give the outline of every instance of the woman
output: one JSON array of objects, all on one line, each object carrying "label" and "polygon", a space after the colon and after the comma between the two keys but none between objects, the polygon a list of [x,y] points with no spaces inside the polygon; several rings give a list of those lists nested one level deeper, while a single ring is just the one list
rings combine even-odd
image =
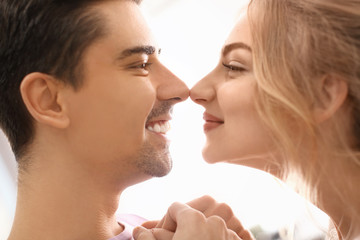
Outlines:
[{"label": "woman", "polygon": [[[208,140],[202,154],[207,162],[227,162],[249,166],[266,171],[284,180],[290,177],[300,180],[303,193],[320,208],[330,216],[336,233],[332,238],[345,239],[360,239],[360,39],[360,0],[252,0],[246,15],[241,18],[225,43],[219,64],[211,73],[194,86],[191,92],[191,99],[205,108],[204,117],[205,121],[204,130]],[[188,224],[182,219],[191,214],[191,210],[181,211],[179,204],[171,206],[165,220],[173,224],[177,222],[177,227],[167,227],[163,220],[158,226],[168,230],[168,239],[194,239],[201,231],[192,230],[186,236]],[[217,228],[219,232],[213,231],[211,236],[204,236],[200,239],[237,239],[228,232],[224,232],[225,227],[219,223]],[[147,238],[144,230],[141,239],[164,238],[165,234],[159,234],[153,229],[154,236]],[[206,218],[198,226],[206,226]],[[198,225],[192,222],[193,229]],[[222,231],[223,235],[214,236]],[[139,236],[139,231],[134,235]]]}]

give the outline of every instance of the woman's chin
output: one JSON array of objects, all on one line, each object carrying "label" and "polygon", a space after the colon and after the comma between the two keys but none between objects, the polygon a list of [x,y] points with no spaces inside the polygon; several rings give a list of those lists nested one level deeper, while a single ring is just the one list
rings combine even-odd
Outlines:
[{"label": "woman's chin", "polygon": [[202,152],[203,159],[206,160],[204,161],[210,164],[219,163],[217,162],[222,162],[224,161],[222,157],[215,153],[210,151],[205,148],[204,148]]},{"label": "woman's chin", "polygon": [[238,156],[234,156],[226,155],[225,152],[211,151],[215,149],[208,148],[204,148],[202,154],[205,161],[210,164],[219,163],[221,162],[231,164],[241,165],[241,166],[253,168],[259,170],[264,171],[273,175],[278,175],[278,170],[278,164],[274,164],[274,162],[270,160],[268,156],[260,155],[262,156],[256,155]]},{"label": "woman's chin", "polygon": [[235,164],[259,170],[270,174],[278,178],[281,178],[282,174],[282,168],[279,164],[264,158],[246,157],[248,158],[242,158],[232,159],[224,161],[225,162],[231,164]]},{"label": "woman's chin", "polygon": [[203,159],[208,163],[210,164],[219,163],[230,163],[235,164],[244,165],[241,160],[240,161],[237,157],[231,156],[225,151],[214,151],[214,149],[205,147],[202,152]]}]

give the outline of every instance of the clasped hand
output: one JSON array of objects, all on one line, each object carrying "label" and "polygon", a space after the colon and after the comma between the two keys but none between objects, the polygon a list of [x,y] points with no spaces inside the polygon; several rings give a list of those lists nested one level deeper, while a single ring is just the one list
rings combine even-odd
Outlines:
[{"label": "clasped hand", "polygon": [[134,229],[133,236],[135,240],[191,240],[195,239],[210,240],[254,240],[254,239],[249,231],[245,230],[240,221],[235,216],[229,206],[223,203],[219,203],[209,196],[205,196],[194,200],[186,204],[174,203],[170,206],[166,214],[161,221],[145,222],[142,227],[138,227]]}]

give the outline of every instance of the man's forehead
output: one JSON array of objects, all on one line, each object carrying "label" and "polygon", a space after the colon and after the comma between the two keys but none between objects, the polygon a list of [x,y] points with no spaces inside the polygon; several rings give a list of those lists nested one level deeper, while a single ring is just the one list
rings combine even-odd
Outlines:
[{"label": "man's forehead", "polygon": [[125,54],[131,54],[134,52],[143,52],[147,53],[154,52],[158,52],[158,47],[156,46],[156,42],[150,29],[138,5],[134,1],[126,0],[120,1],[108,1],[108,3],[104,2],[99,6],[101,14],[104,18],[104,23],[107,34],[106,38],[110,41],[117,42],[121,47]]}]

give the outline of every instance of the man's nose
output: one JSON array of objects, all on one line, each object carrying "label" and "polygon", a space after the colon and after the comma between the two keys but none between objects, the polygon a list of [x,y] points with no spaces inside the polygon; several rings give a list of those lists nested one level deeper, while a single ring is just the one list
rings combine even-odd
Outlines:
[{"label": "man's nose", "polygon": [[189,97],[189,89],[183,81],[181,80],[165,67],[161,65],[161,69],[156,76],[156,80],[154,81],[158,82],[156,92],[157,90],[157,99],[161,101],[165,101],[170,100],[174,101],[175,103],[179,102],[184,101]]}]

